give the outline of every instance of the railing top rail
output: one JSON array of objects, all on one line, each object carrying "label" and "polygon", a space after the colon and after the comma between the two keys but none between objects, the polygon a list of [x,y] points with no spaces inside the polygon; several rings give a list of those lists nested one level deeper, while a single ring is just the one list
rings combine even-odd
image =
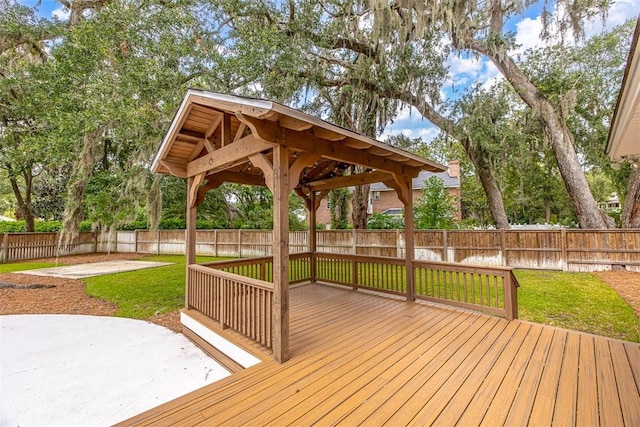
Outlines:
[{"label": "railing top rail", "polygon": [[235,266],[239,266],[250,265],[263,262],[268,262],[273,260],[273,256],[267,256],[265,257],[261,257],[243,258],[227,260],[207,262],[205,263],[199,263],[198,265],[204,266],[216,269]]},{"label": "railing top rail", "polygon": [[328,252],[315,252],[314,255],[318,257],[328,257],[347,260],[354,260],[363,261],[361,260],[380,261],[389,264],[393,264],[404,265],[405,261],[404,258],[391,257],[377,256],[359,255],[349,254],[339,254]]},{"label": "railing top rail", "polygon": [[417,266],[427,267],[432,266],[447,268],[450,268],[456,270],[471,272],[480,272],[495,271],[500,273],[498,274],[503,274],[506,272],[512,272],[513,268],[509,267],[488,265],[484,266],[482,265],[451,263],[436,261],[417,260],[413,260],[414,265]]},{"label": "railing top rail", "polygon": [[216,269],[209,268],[205,266],[196,264],[189,265],[189,269],[207,274],[214,276],[233,280],[258,288],[270,291],[274,291],[274,286],[272,283],[260,280]]}]

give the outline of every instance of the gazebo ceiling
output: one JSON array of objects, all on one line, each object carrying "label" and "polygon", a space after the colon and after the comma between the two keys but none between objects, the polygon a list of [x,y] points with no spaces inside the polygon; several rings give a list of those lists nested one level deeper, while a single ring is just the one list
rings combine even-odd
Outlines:
[{"label": "gazebo ceiling", "polygon": [[[188,90],[152,164],[152,171],[184,177],[206,176],[208,180],[255,185],[266,185],[262,162],[271,163],[273,147],[279,144],[289,147],[289,165],[295,178],[290,189],[300,191],[323,191],[346,186],[393,180],[396,176],[414,177],[422,170],[440,172],[445,170],[444,166],[274,102],[196,90]],[[367,172],[355,175],[353,165],[363,166]]]},{"label": "gazebo ceiling", "polygon": [[606,152],[613,161],[618,161],[627,159],[640,162],[640,46],[640,17],[637,22],[626,67],[624,76],[609,134]]}]

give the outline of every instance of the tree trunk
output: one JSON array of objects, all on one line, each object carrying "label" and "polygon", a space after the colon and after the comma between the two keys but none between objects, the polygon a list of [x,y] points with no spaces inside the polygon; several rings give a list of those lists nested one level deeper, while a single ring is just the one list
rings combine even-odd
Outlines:
[{"label": "tree trunk", "polygon": [[621,226],[624,228],[640,228],[640,165],[637,167],[633,167],[632,170],[628,185],[626,198],[621,217]]},{"label": "tree trunk", "polygon": [[388,97],[397,99],[417,109],[423,117],[439,128],[443,132],[452,136],[460,142],[474,165],[476,172],[485,192],[491,215],[495,224],[498,229],[508,229],[509,225],[501,193],[494,176],[488,160],[485,155],[483,156],[479,147],[474,146],[462,129],[456,125],[453,121],[443,116],[439,113],[430,105],[424,101],[419,99],[413,94],[406,92],[389,92],[382,93]]},{"label": "tree trunk", "polygon": [[572,136],[564,124],[563,120],[555,110],[553,106],[507,54],[500,49],[487,46],[475,40],[458,41],[458,48],[466,48],[488,57],[500,71],[521,98],[532,110],[540,122],[550,142],[562,177],[566,188],[575,208],[580,227],[588,229],[607,228],[607,224],[597,206],[579,162],[574,148]]},{"label": "tree trunk", "polygon": [[355,190],[353,194],[353,198],[352,207],[353,207],[352,214],[353,225],[355,229],[366,229],[367,221],[368,214],[367,213],[370,185],[360,185],[355,187]]},{"label": "tree trunk", "polygon": [[25,187],[25,195],[23,195],[15,175],[12,166],[6,165],[7,169],[9,172],[9,179],[14,195],[16,199],[20,216],[25,222],[25,232],[35,232],[35,224],[32,206],[31,205],[31,179],[26,179],[30,174],[26,172],[22,175],[26,178]]}]

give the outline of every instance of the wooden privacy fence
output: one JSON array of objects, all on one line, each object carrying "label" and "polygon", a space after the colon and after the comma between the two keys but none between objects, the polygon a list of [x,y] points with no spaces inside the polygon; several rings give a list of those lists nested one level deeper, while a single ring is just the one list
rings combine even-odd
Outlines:
[{"label": "wooden privacy fence", "polygon": [[4,233],[2,236],[2,244],[0,248],[0,262],[7,262],[41,258],[61,256],[73,254],[81,254],[99,252],[97,247],[99,234],[92,232],[81,232],[77,238],[70,244],[58,250],[59,237],[59,233],[55,232],[44,232],[42,233]]},{"label": "wooden privacy fence", "polygon": [[[420,230],[415,232],[415,256],[417,260],[555,270],[574,271],[597,271],[620,267],[633,271],[640,271],[640,230],[561,230]],[[78,242],[65,253],[116,252],[134,252],[154,254],[185,254],[185,230],[162,230],[155,232],[139,230],[106,234],[82,233]],[[402,230],[325,230],[317,233],[317,248],[319,252],[386,257],[404,257],[404,236]],[[198,255],[238,257],[262,257],[271,255],[272,231],[250,230],[198,230],[196,249]],[[58,233],[7,233],[3,236],[0,257],[1,262],[56,256]],[[292,253],[308,252],[308,232],[290,232],[289,245]]]}]

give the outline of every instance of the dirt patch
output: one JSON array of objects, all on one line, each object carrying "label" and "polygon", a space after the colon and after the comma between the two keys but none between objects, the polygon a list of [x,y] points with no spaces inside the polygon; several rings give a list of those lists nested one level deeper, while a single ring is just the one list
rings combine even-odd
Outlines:
[{"label": "dirt patch", "polygon": [[[117,310],[116,305],[101,299],[91,297],[86,294],[86,284],[80,280],[76,280],[44,276],[37,276],[15,273],[0,274],[0,283],[16,285],[20,288],[0,288],[0,315],[19,314],[74,314],[104,316],[113,316]],[[94,254],[76,255],[64,257],[33,260],[39,262],[57,262],[61,264],[72,265],[95,262],[140,259],[146,256],[141,254],[112,253],[114,254]],[[147,321],[166,327],[177,332],[181,332],[182,328],[179,317],[179,310],[169,313],[152,316]],[[33,285],[43,285],[46,287],[27,288]]]},{"label": "dirt patch", "polygon": [[34,260],[29,260],[29,262],[34,261],[39,262],[56,263],[68,265],[72,265],[98,262],[122,260],[134,260],[147,257],[149,255],[133,253],[97,253],[95,254],[91,254],[73,255],[56,258],[55,257],[49,258],[45,258]]},{"label": "dirt patch", "polygon": [[612,287],[622,298],[630,304],[635,311],[636,315],[640,318],[640,272],[614,271],[595,272],[594,274]]}]

